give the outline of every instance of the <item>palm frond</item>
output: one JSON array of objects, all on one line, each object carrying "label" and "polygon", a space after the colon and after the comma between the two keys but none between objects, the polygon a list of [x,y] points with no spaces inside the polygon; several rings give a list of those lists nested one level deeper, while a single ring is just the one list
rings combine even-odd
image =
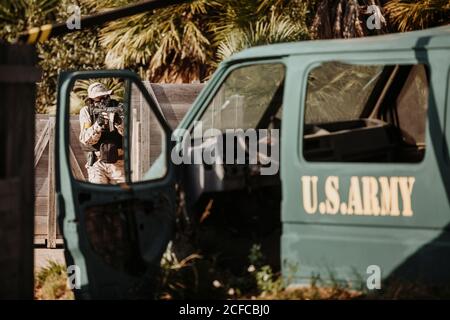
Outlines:
[{"label": "palm frond", "polygon": [[[212,50],[204,22],[204,16],[212,6],[208,0],[196,0],[191,2],[151,12],[112,22],[102,29],[100,39],[103,47],[108,51],[105,62],[108,67],[117,68],[134,67],[135,70],[140,72],[143,77],[150,77],[154,80],[166,79],[169,75],[173,75],[175,70],[179,70],[178,66],[187,66],[189,61],[195,66],[189,70],[199,70],[200,66],[206,64],[212,54]],[[193,80],[199,79],[200,75],[192,75]]]},{"label": "palm frond", "polygon": [[0,25],[2,26],[0,29],[0,38],[9,41],[13,41],[19,32],[23,31],[31,27],[52,21],[54,21],[57,8],[60,0],[3,0],[0,4]]},{"label": "palm frond", "polygon": [[446,0],[391,0],[386,4],[385,9],[389,15],[390,21],[396,25],[401,32],[427,28],[450,23],[450,1]]},{"label": "palm frond", "polygon": [[80,6],[85,8],[90,11],[99,11],[106,10],[112,8],[119,7],[130,4],[136,2],[140,1],[138,0],[79,0]]},{"label": "palm frond", "polygon": [[219,46],[218,51],[219,60],[222,60],[239,51],[252,46],[284,42],[299,40],[307,37],[307,31],[303,26],[293,23],[289,17],[282,15],[277,15],[272,12],[269,20],[261,20],[245,29],[237,29],[230,33]]}]

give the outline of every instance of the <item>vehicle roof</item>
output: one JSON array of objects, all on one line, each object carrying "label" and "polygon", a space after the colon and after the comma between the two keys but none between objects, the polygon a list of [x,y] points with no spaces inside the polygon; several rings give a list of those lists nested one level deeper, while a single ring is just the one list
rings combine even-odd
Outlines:
[{"label": "vehicle roof", "polygon": [[346,39],[320,40],[314,40],[275,44],[253,47],[242,51],[229,58],[226,62],[233,62],[237,60],[262,58],[267,57],[295,55],[317,53],[349,52],[358,51],[374,51],[401,50],[417,48],[450,48],[450,25],[445,26],[416,31],[358,38]]}]

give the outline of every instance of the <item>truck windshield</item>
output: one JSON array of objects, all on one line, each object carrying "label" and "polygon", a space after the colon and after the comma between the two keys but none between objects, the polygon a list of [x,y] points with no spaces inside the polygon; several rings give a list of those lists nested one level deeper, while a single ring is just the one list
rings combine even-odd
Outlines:
[{"label": "truck windshield", "polygon": [[244,129],[255,128],[258,124],[273,100],[276,93],[284,78],[285,72],[284,64],[278,63],[276,64],[258,64],[242,67],[234,70],[230,73],[217,92],[200,119],[203,131],[210,129],[217,129],[223,132],[227,129]]}]

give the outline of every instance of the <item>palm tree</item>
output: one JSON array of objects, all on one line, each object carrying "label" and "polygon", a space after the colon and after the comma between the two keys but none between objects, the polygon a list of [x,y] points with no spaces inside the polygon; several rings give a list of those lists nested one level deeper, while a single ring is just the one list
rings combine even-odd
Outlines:
[{"label": "palm tree", "polygon": [[217,63],[230,54],[249,46],[269,43],[302,39],[307,37],[306,25],[303,20],[290,14],[295,5],[300,5],[305,1],[269,0],[194,0],[186,4],[182,4],[109,23],[101,32],[101,42],[108,52],[105,61],[107,66],[115,68],[127,68],[132,67],[147,79],[160,82],[189,82],[206,79],[216,67]]},{"label": "palm tree", "polygon": [[401,31],[408,31],[427,28],[450,23],[450,0],[391,0],[386,4],[385,9],[389,16],[391,22]]},{"label": "palm tree", "polygon": [[189,3],[169,7],[112,22],[102,29],[100,39],[102,44],[108,51],[105,62],[108,67],[117,68],[132,68],[140,72],[143,77],[157,81],[188,82],[199,79],[209,72],[208,62],[212,59],[212,47],[207,33],[206,20],[207,13],[212,7],[207,0],[196,0]]},{"label": "palm tree", "polygon": [[[95,69],[104,68],[105,53],[99,43],[95,29],[89,29],[52,39],[42,44],[37,43],[37,51],[40,58],[39,65],[42,71],[42,79],[37,85],[36,112],[45,113],[54,111],[56,103],[56,91],[57,77],[60,70],[75,69]],[[75,2],[72,0],[0,0],[0,40],[11,42],[17,38],[18,33],[33,27],[42,25],[46,23],[63,22],[69,15],[67,7]],[[81,3],[82,14],[89,14],[93,9]]]},{"label": "palm tree", "polygon": [[272,12],[269,19],[265,20],[260,20],[243,28],[238,28],[233,30],[226,34],[223,40],[219,43],[217,53],[218,59],[222,60],[230,56],[235,53],[252,46],[291,41],[294,41],[307,38],[308,34],[306,28],[300,30],[292,23],[288,17],[281,15],[277,15]]},{"label": "palm tree", "polygon": [[[247,47],[256,45],[313,38],[344,38],[369,35],[399,30],[404,31],[418,29],[448,23],[450,4],[448,0],[257,0],[193,0],[188,3],[157,10],[112,22],[101,28],[96,28],[71,34],[38,45],[38,52],[41,58],[40,64],[43,70],[43,80],[38,87],[38,111],[44,111],[55,104],[56,75],[60,69],[70,69],[127,68],[133,69],[147,79],[157,82],[188,82],[207,79],[219,62],[230,55]],[[8,41],[14,40],[19,32],[31,27],[55,21],[63,21],[68,17],[67,6],[75,0],[0,0],[0,39]],[[135,2],[141,0],[77,0],[83,15]],[[381,29],[369,30],[366,23],[369,14],[367,10],[369,5],[379,5],[383,15],[388,21]]]},{"label": "palm tree", "polygon": [[309,33],[307,27],[307,20],[312,2],[312,0],[305,1],[295,0],[262,0],[249,2],[245,1],[236,0],[234,1],[225,1],[226,6],[222,8],[223,13],[214,20],[213,24],[216,30],[215,43],[217,46],[217,61],[221,61],[232,54],[249,47],[267,44],[303,40],[309,38]]},{"label": "palm tree", "polygon": [[23,31],[32,26],[38,25],[55,20],[55,13],[59,0],[2,0],[0,4],[0,38],[7,41],[14,41],[18,32]]},{"label": "palm tree", "polygon": [[[322,0],[317,6],[315,12],[315,16],[311,25],[311,33],[313,38],[318,39],[345,38],[361,37],[373,34],[381,34],[387,32],[387,24],[383,12],[383,1],[375,0]],[[380,28],[370,29],[367,24],[367,20],[375,13],[369,10],[370,6],[376,6],[381,10],[376,14],[381,13],[380,20]]]},{"label": "palm tree", "polygon": [[[311,25],[311,31],[313,38],[319,39],[338,38],[345,38],[358,37],[389,32],[401,32],[422,29],[450,23],[450,0],[335,0],[322,0],[315,10],[316,14]],[[375,29],[371,30],[367,28],[367,20],[372,13],[368,13],[368,7],[375,4],[380,10],[382,17],[381,22],[381,29]]]}]

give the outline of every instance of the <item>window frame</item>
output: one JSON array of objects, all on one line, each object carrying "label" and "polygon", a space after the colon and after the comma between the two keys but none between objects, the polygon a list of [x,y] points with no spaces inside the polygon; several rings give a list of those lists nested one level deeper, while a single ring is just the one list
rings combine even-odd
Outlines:
[{"label": "window frame", "polygon": [[[238,69],[249,66],[257,65],[262,64],[279,64],[283,65],[284,69],[284,79],[286,79],[288,72],[288,65],[282,58],[278,57],[276,58],[270,58],[258,60],[250,60],[237,63],[225,67],[222,73],[207,94],[207,96],[199,103],[199,107],[193,114],[191,119],[189,119],[185,129],[180,124],[179,128],[187,130],[188,132],[192,133],[194,129],[194,122],[200,121],[206,111],[220,90],[223,84],[231,73]],[[286,89],[286,85],[284,80],[282,95],[284,99],[284,93]],[[194,106],[198,104],[195,101]],[[260,125],[258,121],[257,126]]]},{"label": "window frame", "polygon": [[[421,161],[417,162],[387,162],[335,161],[312,161],[305,158],[303,153],[304,143],[305,114],[308,85],[308,79],[311,71],[325,63],[334,62],[338,62],[353,65],[393,66],[403,66],[424,65],[427,73],[427,78],[430,91],[431,73],[431,66],[427,61],[401,58],[384,58],[377,59],[372,57],[373,52],[369,52],[370,58],[364,58],[356,59],[346,57],[346,54],[335,57],[324,56],[319,59],[311,60],[305,64],[301,71],[302,77],[302,81],[300,89],[299,114],[299,124],[297,128],[297,135],[298,139],[297,148],[297,155],[298,159],[302,165],[307,165],[313,167],[318,167],[332,165],[339,167],[356,166],[364,165],[368,166],[369,170],[376,170],[379,166],[388,164],[395,167],[402,168],[409,166],[415,170],[422,168],[429,159],[430,155],[430,147],[431,143],[429,133],[430,100],[431,94],[429,90],[427,101],[428,105],[425,122],[425,143],[426,147],[424,155]],[[367,104],[363,109],[361,116],[365,115]],[[372,97],[369,97],[368,103]],[[296,57],[301,59],[301,56]]]}]

